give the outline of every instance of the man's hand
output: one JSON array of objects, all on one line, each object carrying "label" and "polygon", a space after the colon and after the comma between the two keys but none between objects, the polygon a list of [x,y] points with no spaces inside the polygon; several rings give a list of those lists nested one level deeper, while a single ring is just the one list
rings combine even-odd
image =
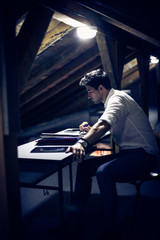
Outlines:
[{"label": "man's hand", "polygon": [[89,122],[84,122],[80,125],[79,126],[80,130],[83,132],[88,132],[90,129],[91,128],[89,124],[87,123]]},{"label": "man's hand", "polygon": [[71,152],[73,153],[73,158],[74,162],[76,159],[77,163],[84,161],[85,151],[83,147],[80,143],[77,143],[72,146],[69,146],[66,151],[66,153]]}]

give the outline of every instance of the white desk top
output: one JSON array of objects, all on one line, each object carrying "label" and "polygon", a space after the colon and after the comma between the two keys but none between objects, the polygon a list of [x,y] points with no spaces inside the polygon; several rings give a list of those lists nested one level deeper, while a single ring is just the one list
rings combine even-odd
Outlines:
[{"label": "white desk top", "polygon": [[[36,160],[42,160],[46,161],[48,160],[61,161],[71,156],[72,155],[71,151],[70,153],[60,152],[44,153],[31,153],[31,149],[32,151],[37,145],[36,146],[36,141],[34,141],[18,146],[18,157],[19,159]],[[47,147],[46,145],[45,147]],[[48,147],[50,147],[49,145]]]}]

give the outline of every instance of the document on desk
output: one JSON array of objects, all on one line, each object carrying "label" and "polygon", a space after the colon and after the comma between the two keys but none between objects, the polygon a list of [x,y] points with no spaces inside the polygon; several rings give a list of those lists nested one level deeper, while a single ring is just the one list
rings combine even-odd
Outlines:
[{"label": "document on desk", "polygon": [[45,133],[41,133],[40,138],[37,142],[37,145],[45,146],[46,145],[72,145],[76,143],[78,141],[80,136],[82,136],[82,132],[78,129],[80,128],[69,128],[62,131],[56,133],[48,132],[50,133],[43,132]]},{"label": "document on desk", "polygon": [[67,149],[67,147],[52,147],[44,146],[46,147],[40,146],[42,147],[35,147],[32,151],[31,149],[31,153],[58,153],[65,152]]},{"label": "document on desk", "polygon": [[70,136],[53,136],[55,137],[50,137],[48,138],[44,137],[40,139],[37,141],[37,145],[71,145],[75,144],[78,140],[79,139],[78,137]]},{"label": "document on desk", "polygon": [[72,136],[79,137],[81,134],[82,133],[79,128],[70,128],[63,130],[56,133],[41,133],[41,137],[43,138],[45,137],[47,138],[57,136]]}]

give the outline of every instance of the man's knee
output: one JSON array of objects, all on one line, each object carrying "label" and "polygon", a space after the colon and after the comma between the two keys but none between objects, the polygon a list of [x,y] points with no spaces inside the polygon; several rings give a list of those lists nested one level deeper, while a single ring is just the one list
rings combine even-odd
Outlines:
[{"label": "man's knee", "polygon": [[102,164],[104,165],[99,166],[96,172],[96,175],[97,179],[102,178],[104,175],[104,177],[107,176],[108,171],[107,164]]}]

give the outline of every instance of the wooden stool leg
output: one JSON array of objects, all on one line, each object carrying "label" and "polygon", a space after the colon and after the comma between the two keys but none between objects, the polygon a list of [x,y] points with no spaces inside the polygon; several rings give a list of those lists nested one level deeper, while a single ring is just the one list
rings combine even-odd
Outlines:
[{"label": "wooden stool leg", "polygon": [[136,223],[137,213],[139,200],[141,199],[141,194],[140,192],[141,186],[143,182],[142,181],[140,182],[136,182],[132,183],[136,188],[136,195],[135,202],[133,210],[134,214],[133,215],[132,223],[131,234],[131,238],[133,239],[135,235],[135,229]]}]

